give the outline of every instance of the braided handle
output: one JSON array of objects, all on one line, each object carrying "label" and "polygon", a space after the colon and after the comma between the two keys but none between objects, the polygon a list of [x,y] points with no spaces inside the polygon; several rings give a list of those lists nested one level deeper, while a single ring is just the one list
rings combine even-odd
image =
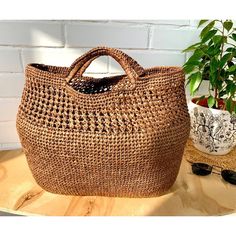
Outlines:
[{"label": "braided handle", "polygon": [[105,55],[110,56],[116,60],[121,66],[126,73],[128,78],[130,79],[132,83],[135,83],[136,79],[143,74],[144,74],[144,69],[133,59],[123,52],[117,49],[106,47],[97,47],[89,51],[74,61],[70,68],[70,71],[66,79],[67,83],[68,82],[74,77],[77,75],[82,76],[82,75],[87,68],[92,62],[92,61],[101,56]]}]

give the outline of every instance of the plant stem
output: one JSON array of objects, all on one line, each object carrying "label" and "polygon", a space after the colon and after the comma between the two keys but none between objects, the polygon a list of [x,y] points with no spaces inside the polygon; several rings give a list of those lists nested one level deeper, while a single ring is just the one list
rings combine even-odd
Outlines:
[{"label": "plant stem", "polygon": [[[221,21],[220,21],[223,27],[222,34],[223,39],[221,47],[221,51],[219,61],[221,61],[223,55],[224,43],[224,27],[222,19]],[[215,89],[215,93],[214,95],[216,101],[218,98],[218,90],[216,85]],[[219,67],[218,69],[217,78],[215,79],[220,80],[220,73],[221,71]],[[217,106],[216,108],[218,108]]]},{"label": "plant stem", "polygon": [[217,88],[215,88],[214,93],[215,100],[217,100],[218,92]]}]

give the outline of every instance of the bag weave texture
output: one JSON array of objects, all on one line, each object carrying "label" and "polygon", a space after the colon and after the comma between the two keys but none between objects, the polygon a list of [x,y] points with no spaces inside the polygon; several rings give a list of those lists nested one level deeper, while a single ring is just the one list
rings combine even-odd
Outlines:
[{"label": "bag weave texture", "polygon": [[[106,47],[98,47],[89,51],[76,60],[70,67],[61,67],[38,64],[28,64],[25,70],[26,80],[17,116],[17,131],[31,171],[37,183],[44,189],[50,192],[69,195],[88,195],[126,197],[151,197],[163,194],[172,186],[176,179],[180,166],[184,149],[190,131],[190,120],[187,107],[184,85],[184,75],[181,67],[156,67],[144,69],[134,60],[120,50]],[[111,89],[102,93],[86,94],[76,89],[81,81],[91,81],[95,79],[83,75],[86,69],[94,59],[105,55],[113,57],[125,71],[124,75],[114,76],[108,78],[112,83]]]}]

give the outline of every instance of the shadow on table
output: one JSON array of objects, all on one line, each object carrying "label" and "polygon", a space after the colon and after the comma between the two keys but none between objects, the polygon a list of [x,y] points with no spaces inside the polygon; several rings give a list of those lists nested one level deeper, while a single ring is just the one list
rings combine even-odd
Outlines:
[{"label": "shadow on table", "polygon": [[0,165],[3,162],[7,161],[20,155],[23,154],[23,153],[22,149],[18,149],[14,150],[10,150],[0,151]]},{"label": "shadow on table", "polygon": [[[216,187],[214,188],[215,192],[214,194],[218,197],[217,200],[209,196],[208,191],[206,194],[203,190],[198,176],[193,176],[191,177],[196,178],[193,185],[189,187],[186,182],[176,182],[167,194],[160,197],[160,201],[152,208],[154,209],[145,215],[150,216],[209,216],[228,215],[236,212],[236,197],[233,203],[232,200],[229,204],[232,208],[225,207],[226,204],[223,205],[219,199],[223,199],[224,195],[229,194],[221,188],[219,183],[219,188]],[[231,194],[236,194],[236,187]],[[230,196],[229,200],[234,198]],[[210,194],[213,194],[212,190]]]},{"label": "shadow on table", "polygon": [[21,215],[10,213],[0,211],[0,216],[23,216]]}]

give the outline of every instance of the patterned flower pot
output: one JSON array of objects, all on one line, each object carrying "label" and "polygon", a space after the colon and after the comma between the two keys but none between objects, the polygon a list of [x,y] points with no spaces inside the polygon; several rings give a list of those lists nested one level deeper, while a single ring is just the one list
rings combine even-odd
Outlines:
[{"label": "patterned flower pot", "polygon": [[195,103],[193,98],[188,104],[191,121],[191,127],[190,136],[192,140],[195,147],[199,150],[206,153],[213,155],[224,155],[230,152],[236,144],[236,115],[231,115],[228,111],[209,108],[198,105]]}]

